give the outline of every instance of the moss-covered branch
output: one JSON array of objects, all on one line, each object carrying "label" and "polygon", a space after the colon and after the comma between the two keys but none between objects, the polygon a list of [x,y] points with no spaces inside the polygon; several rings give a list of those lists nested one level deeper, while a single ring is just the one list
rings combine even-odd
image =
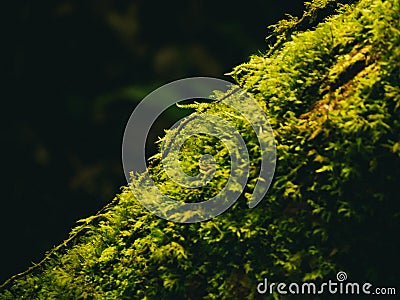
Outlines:
[{"label": "moss-covered branch", "polygon": [[[282,22],[276,27],[276,42],[267,54],[253,56],[248,62],[236,67],[231,73],[236,82],[256,98],[268,114],[277,142],[277,168],[272,186],[264,200],[253,210],[245,206],[247,194],[225,213],[209,221],[195,224],[177,224],[153,216],[140,205],[126,187],[112,204],[95,216],[82,221],[71,233],[67,245],[55,249],[44,262],[3,285],[0,294],[1,299],[230,299],[257,298],[257,283],[267,277],[279,281],[303,281],[329,278],[339,270],[345,270],[354,281],[370,281],[395,285],[400,277],[398,263],[399,244],[395,241],[400,228],[400,207],[398,199],[398,180],[400,173],[400,2],[396,0],[362,0],[350,6],[340,6],[340,12],[330,14],[340,1],[314,1],[302,19]],[[211,197],[220,187],[229,165],[223,145],[208,136],[202,136],[187,144],[181,161],[189,168],[199,155],[197,146],[218,158],[220,171],[206,190],[189,190],[170,183],[155,156],[151,171],[161,188],[172,197],[188,202]],[[198,109],[219,115],[234,123],[252,151],[253,164],[246,192],[251,193],[257,173],[257,142],[247,122],[229,113],[222,102],[211,105],[201,104]]]}]

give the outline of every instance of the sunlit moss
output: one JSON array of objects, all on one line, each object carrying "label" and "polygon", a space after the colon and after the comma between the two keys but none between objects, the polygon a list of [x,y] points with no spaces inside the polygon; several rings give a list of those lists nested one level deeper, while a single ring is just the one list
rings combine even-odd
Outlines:
[{"label": "sunlit moss", "polygon": [[[257,283],[267,277],[277,281],[298,281],[331,278],[340,268],[361,282],[385,279],[386,285],[399,279],[399,272],[392,263],[398,262],[399,247],[391,242],[399,230],[398,179],[400,175],[400,88],[400,4],[398,0],[362,0],[351,6],[341,6],[338,14],[328,14],[338,1],[313,1],[302,19],[289,19],[278,24],[271,38],[275,40],[266,54],[255,55],[248,62],[234,68],[231,74],[238,84],[251,93],[265,108],[276,136],[278,157],[276,174],[271,188],[264,200],[254,209],[246,209],[244,197],[225,213],[207,222],[185,225],[169,222],[151,215],[133,197],[129,189],[125,188],[108,207],[95,216],[84,220],[71,232],[71,237],[36,268],[8,282],[2,289],[0,297],[4,299],[240,299],[255,297]],[[199,172],[198,168],[191,169],[191,160],[199,155],[197,145],[215,156],[222,170],[206,190],[189,192],[169,182],[157,161],[160,155],[154,157],[152,174],[160,186],[173,197],[190,202],[220,189],[226,175],[223,168],[229,166],[223,146],[205,137],[200,140],[186,142],[183,163],[189,172]],[[202,104],[196,108],[232,119],[251,149],[257,149],[257,142],[247,123],[227,112],[222,103],[215,105]],[[246,193],[251,193],[257,173],[257,151],[254,150],[251,176]]]}]

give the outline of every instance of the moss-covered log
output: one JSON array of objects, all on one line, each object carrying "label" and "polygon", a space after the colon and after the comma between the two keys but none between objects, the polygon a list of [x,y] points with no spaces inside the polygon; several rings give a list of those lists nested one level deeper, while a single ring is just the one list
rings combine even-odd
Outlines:
[{"label": "moss-covered log", "polygon": [[[276,137],[278,159],[274,181],[264,200],[254,209],[246,208],[246,194],[226,212],[210,221],[192,224],[172,223],[154,216],[142,207],[127,188],[97,215],[80,221],[69,239],[49,253],[44,262],[2,284],[0,299],[232,299],[257,298],[257,283],[266,278],[286,282],[330,279],[340,270],[346,271],[352,281],[371,282],[385,286],[398,285],[400,245],[397,240],[400,228],[399,180],[400,168],[400,0],[362,0],[349,4],[326,0],[311,2],[303,18],[283,21],[275,26],[269,50],[234,68],[231,75],[238,84],[254,96],[265,109]],[[199,154],[196,145],[216,157],[222,170],[207,190],[186,190],[169,182],[155,158],[150,172],[165,192],[183,201],[192,201],[212,195],[220,186],[229,162],[224,160],[224,147],[210,137],[202,136],[195,142],[186,144],[185,155],[181,158],[190,167]],[[247,123],[227,113],[223,103],[201,105],[196,109],[212,111],[234,123],[248,144],[256,148],[257,142]],[[258,170],[253,167],[246,192],[251,193]],[[254,152],[253,159],[256,167],[258,155]]]}]

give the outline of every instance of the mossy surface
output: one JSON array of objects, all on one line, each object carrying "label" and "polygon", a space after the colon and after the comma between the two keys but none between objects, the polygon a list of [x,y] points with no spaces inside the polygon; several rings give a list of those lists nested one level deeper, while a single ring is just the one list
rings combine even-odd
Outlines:
[{"label": "mossy surface", "polygon": [[[231,299],[258,298],[256,287],[266,277],[276,282],[296,282],[334,278],[339,270],[346,271],[352,281],[369,282],[393,287],[400,276],[398,265],[400,217],[399,191],[400,159],[400,0],[362,0],[350,5],[339,5],[340,1],[317,0],[311,3],[303,18],[287,20],[277,24],[271,38],[274,42],[266,53],[253,56],[248,62],[234,68],[231,74],[235,81],[257,99],[268,115],[277,143],[277,165],[273,183],[264,200],[253,210],[245,206],[257,177],[259,157],[256,137],[247,123],[225,107],[223,103],[203,104],[194,107],[200,112],[214,113],[234,123],[247,143],[252,159],[248,184],[243,197],[226,212],[210,221],[192,224],[172,223],[154,216],[141,206],[127,187],[104,209],[94,216],[80,221],[67,241],[52,251],[40,265],[6,283],[0,291],[0,299]],[[182,163],[188,172],[198,172],[194,166],[200,152],[214,155],[219,166],[215,179],[203,190],[186,190],[169,181],[159,163],[160,155],[153,158],[151,173],[163,191],[174,198],[190,203],[213,196],[223,185],[230,170],[226,152],[222,144],[207,136],[198,136],[186,143]],[[334,7],[339,7],[339,11],[332,13]]]}]

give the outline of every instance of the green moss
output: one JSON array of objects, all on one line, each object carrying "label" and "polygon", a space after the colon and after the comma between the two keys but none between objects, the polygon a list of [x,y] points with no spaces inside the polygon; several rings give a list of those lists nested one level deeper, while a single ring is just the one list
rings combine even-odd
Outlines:
[{"label": "green moss", "polygon": [[[254,209],[246,209],[246,196],[251,193],[258,171],[259,152],[256,137],[246,122],[222,103],[202,104],[196,107],[199,113],[205,111],[219,115],[233,123],[245,139],[253,157],[246,194],[225,213],[209,221],[190,225],[173,223],[153,216],[140,205],[127,187],[111,204],[95,216],[81,221],[66,242],[54,249],[42,263],[7,282],[1,289],[0,299],[230,299],[257,298],[256,286],[264,277],[287,282],[332,278],[338,270],[345,270],[353,281],[383,281],[387,287],[399,278],[398,261],[399,245],[393,241],[399,232],[400,207],[397,194],[400,171],[400,1],[362,0],[351,6],[340,6],[339,13],[329,14],[339,1],[313,1],[302,19],[290,19],[276,25],[271,39],[274,43],[266,54],[253,56],[250,61],[234,68],[231,74],[237,83],[253,95],[267,111],[277,142],[277,168],[273,183],[265,199]],[[151,172],[162,190],[177,199],[188,202],[210,197],[222,187],[230,170],[225,148],[210,137],[200,136],[186,142],[181,159],[185,169],[196,175],[199,149],[216,157],[218,168],[215,179],[203,190],[187,190],[170,182],[161,168],[159,155],[154,156]]]}]

